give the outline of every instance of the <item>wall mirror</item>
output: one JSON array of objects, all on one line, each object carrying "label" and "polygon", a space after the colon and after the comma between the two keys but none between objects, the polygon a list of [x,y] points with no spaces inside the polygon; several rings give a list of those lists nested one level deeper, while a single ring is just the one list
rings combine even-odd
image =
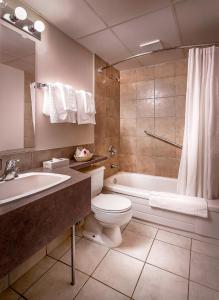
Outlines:
[{"label": "wall mirror", "polygon": [[33,120],[34,112],[32,108],[30,85],[35,81],[35,42],[24,35],[9,28],[0,23],[0,151],[16,149],[29,148],[34,147],[34,131]]}]

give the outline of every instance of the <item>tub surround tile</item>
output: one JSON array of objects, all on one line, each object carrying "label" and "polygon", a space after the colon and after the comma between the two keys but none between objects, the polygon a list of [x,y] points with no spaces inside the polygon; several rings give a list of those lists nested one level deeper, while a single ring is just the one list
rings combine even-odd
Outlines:
[{"label": "tub surround tile", "polygon": [[217,292],[213,290],[190,281],[189,286],[189,300],[215,300],[219,299],[219,292]]},{"label": "tub surround tile", "polygon": [[120,97],[126,100],[131,100],[136,98],[136,83],[126,83],[122,84],[121,82],[120,89]]},{"label": "tub surround tile", "polygon": [[[104,246],[90,241],[84,238],[82,238],[76,245],[76,268],[85,273],[89,275],[91,275],[97,266],[106,254],[108,252],[108,248]],[[70,251],[68,251],[60,260],[70,265],[71,263]]]},{"label": "tub surround tile", "polygon": [[192,251],[191,256],[190,280],[205,286],[216,290],[219,291],[219,260],[215,258],[208,256],[195,252]]},{"label": "tub surround tile", "polygon": [[[122,71],[125,81],[136,86],[136,95],[134,98],[134,92],[130,94],[130,98],[122,93],[120,94],[121,114],[121,118],[136,118],[136,137],[145,137],[144,130],[147,130],[182,144],[184,128],[185,103],[187,68],[187,59],[180,59],[178,60],[148,67],[142,67],[136,68],[134,73],[127,71]],[[181,156],[180,151],[176,148],[154,139],[154,143],[149,148],[147,154],[140,155],[136,155],[136,159],[133,164],[129,169],[137,172],[160,176],[177,177],[179,166],[179,160]],[[121,139],[125,136],[124,129],[120,134]],[[120,154],[124,156],[123,149],[122,149]],[[172,160],[176,157],[178,160]],[[155,150],[153,145],[156,144]],[[124,170],[122,165],[121,170]],[[143,159],[143,165],[141,162]]]},{"label": "tub surround tile", "polygon": [[111,299],[120,300],[128,300],[129,298],[118,292],[92,278],[90,278],[85,285],[81,290],[75,299],[78,300],[92,300],[96,299],[107,300],[113,300]]},{"label": "tub surround tile", "polygon": [[120,119],[120,135],[123,136],[136,136],[136,119],[134,118],[130,118],[128,119]]},{"label": "tub surround tile", "polygon": [[140,279],[134,292],[133,299],[138,300],[164,300],[168,299],[181,300],[187,300],[188,286],[188,281],[181,277],[147,264],[146,264],[141,275]]},{"label": "tub surround tile", "polygon": [[136,137],[122,137],[120,140],[120,151],[124,154],[135,154],[136,152]]},{"label": "tub surround tile", "polygon": [[187,249],[189,250],[191,247],[191,239],[186,237],[181,236],[167,231],[161,230],[159,230],[156,237],[157,240],[163,241],[170,244]]},{"label": "tub surround tile", "polygon": [[76,271],[76,283],[73,287],[70,283],[71,273],[71,268],[62,263],[58,262],[48,272],[27,291],[24,295],[28,300],[46,300],[50,299],[57,300],[72,300],[76,296],[80,289],[85,283],[89,277],[83,273]]},{"label": "tub surround tile", "polygon": [[110,250],[109,252],[98,267],[92,276],[98,280],[119,291],[130,297],[133,292],[139,276],[143,267],[143,262],[140,261],[116,251]]},{"label": "tub surround tile", "polygon": [[144,137],[137,137],[136,142],[136,154],[139,155],[143,155],[150,156],[154,155],[154,139],[152,137],[148,137],[146,136]]},{"label": "tub surround tile", "polygon": [[135,172],[136,170],[136,159],[137,161],[136,155],[129,154],[125,155],[121,155],[120,153],[119,157],[119,161],[120,169],[127,172]]},{"label": "tub surround tile", "polygon": [[137,118],[141,118],[154,117],[154,98],[150,99],[142,100],[137,100]]},{"label": "tub surround tile", "polygon": [[143,261],[145,261],[150,249],[153,242],[153,239],[146,236],[140,234],[136,234],[135,232],[130,231],[126,228],[123,233],[122,236],[123,240],[121,245],[114,250],[116,250],[133,257]]},{"label": "tub surround tile", "polygon": [[189,250],[178,247],[174,245],[171,245],[161,241],[155,240],[147,260],[148,263],[158,267],[167,271],[169,271],[177,275],[179,275],[185,278],[188,278],[189,274],[190,252]]},{"label": "tub surround tile", "polygon": [[173,97],[168,97],[164,98],[155,98],[155,117],[175,117],[176,113],[175,104],[175,98]]},{"label": "tub surround tile", "polygon": [[[136,86],[137,90],[137,99],[139,100],[141,99],[154,98],[154,82],[153,80],[149,80],[147,81],[143,81],[137,82]],[[122,97],[123,97],[122,93],[121,96]]]}]

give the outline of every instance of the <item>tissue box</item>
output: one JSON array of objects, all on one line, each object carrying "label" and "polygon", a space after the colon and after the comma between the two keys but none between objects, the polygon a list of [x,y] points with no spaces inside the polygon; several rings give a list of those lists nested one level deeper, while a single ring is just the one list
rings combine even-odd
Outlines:
[{"label": "tissue box", "polygon": [[43,168],[47,168],[52,169],[68,166],[69,166],[69,159],[67,158],[52,158],[52,159],[48,161],[44,161],[43,164]]}]

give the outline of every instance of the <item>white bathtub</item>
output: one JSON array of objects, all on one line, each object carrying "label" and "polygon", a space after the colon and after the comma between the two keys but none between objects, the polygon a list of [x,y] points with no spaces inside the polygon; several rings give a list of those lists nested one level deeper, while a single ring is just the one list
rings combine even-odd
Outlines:
[{"label": "white bathtub", "polygon": [[118,173],[104,180],[104,191],[107,193],[117,193],[124,195],[132,201],[133,215],[135,217],[146,221],[153,222],[171,227],[196,233],[219,239],[219,200],[208,200],[208,207],[209,215],[208,219],[204,219],[178,213],[167,211],[161,209],[153,208],[149,205],[149,200],[148,196],[151,191],[176,192],[177,179],[162,177],[126,172],[118,172]]}]

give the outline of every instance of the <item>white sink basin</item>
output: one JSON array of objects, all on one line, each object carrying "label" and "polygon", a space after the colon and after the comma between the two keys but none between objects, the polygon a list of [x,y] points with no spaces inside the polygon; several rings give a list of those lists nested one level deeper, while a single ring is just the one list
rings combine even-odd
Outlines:
[{"label": "white sink basin", "polygon": [[71,177],[67,175],[51,173],[32,172],[30,173],[20,174],[18,177],[10,181],[6,181],[0,182],[0,205],[15,200],[19,199],[26,196],[34,194],[41,191],[45,190],[61,183],[71,178]]}]

